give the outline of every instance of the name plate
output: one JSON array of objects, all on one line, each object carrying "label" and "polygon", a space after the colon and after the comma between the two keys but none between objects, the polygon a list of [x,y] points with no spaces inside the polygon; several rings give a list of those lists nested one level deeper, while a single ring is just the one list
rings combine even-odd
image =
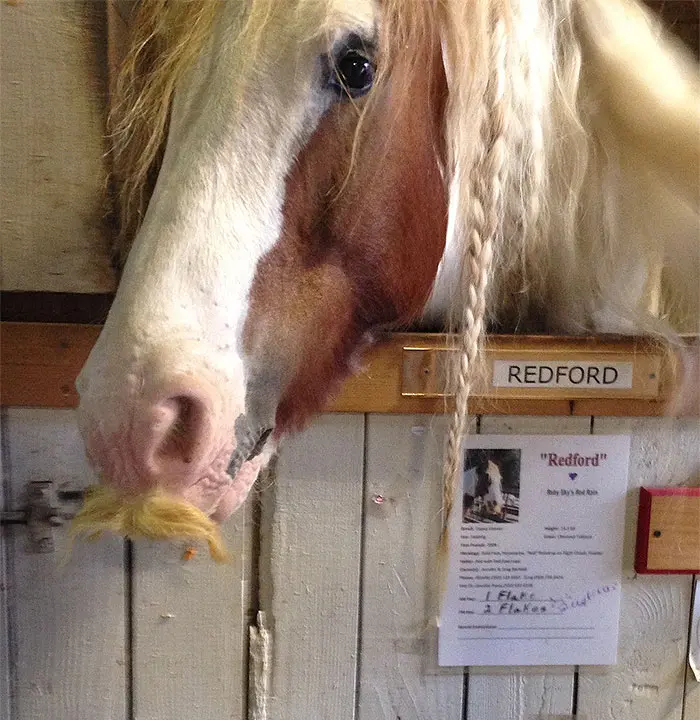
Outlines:
[{"label": "name plate", "polygon": [[[472,391],[472,395],[499,398],[527,399],[562,398],[572,399],[591,398],[617,398],[651,400],[660,399],[663,357],[660,352],[626,353],[602,350],[595,352],[570,350],[560,352],[544,349],[513,349],[487,348],[485,361],[486,369]],[[429,397],[443,397],[451,395],[446,389],[450,386],[449,379],[453,374],[454,351],[446,348],[403,348],[402,396]]]},{"label": "name plate", "polygon": [[571,360],[565,361],[500,360],[493,360],[492,388],[584,388],[597,390],[604,389],[631,389],[633,385],[633,362],[614,362]]}]

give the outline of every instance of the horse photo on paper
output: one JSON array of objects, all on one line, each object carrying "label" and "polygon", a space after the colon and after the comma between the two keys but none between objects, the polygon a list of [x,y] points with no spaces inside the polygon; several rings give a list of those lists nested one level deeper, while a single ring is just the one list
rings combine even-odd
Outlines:
[{"label": "horse photo on paper", "polygon": [[519,521],[520,499],[520,477],[521,451],[517,449],[468,449],[465,454],[463,474],[463,523],[514,523]]}]

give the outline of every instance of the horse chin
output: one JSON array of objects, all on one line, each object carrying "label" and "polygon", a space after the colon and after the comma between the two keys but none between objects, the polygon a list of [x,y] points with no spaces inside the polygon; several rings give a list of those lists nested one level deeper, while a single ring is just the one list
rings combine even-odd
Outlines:
[{"label": "horse chin", "polygon": [[210,516],[212,520],[221,523],[242,506],[248,496],[261,471],[269,464],[271,458],[275,451],[275,442],[269,440],[260,454],[249,460],[244,461],[237,470],[234,476],[227,473],[213,480],[209,475],[203,478],[185,491],[182,496],[186,501],[197,507]]}]

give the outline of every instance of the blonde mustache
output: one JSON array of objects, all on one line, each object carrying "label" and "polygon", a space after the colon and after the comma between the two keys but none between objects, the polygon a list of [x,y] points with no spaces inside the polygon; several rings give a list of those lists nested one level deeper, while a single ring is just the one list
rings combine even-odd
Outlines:
[{"label": "blonde mustache", "polygon": [[96,485],[89,488],[82,508],[72,521],[70,529],[70,536],[72,540],[82,537],[92,540],[99,538],[105,531],[131,538],[142,537],[155,540],[180,539],[190,541],[203,541],[207,543],[211,557],[218,562],[226,562],[230,559],[218,525],[201,510],[186,501],[178,499],[160,490],[132,497],[120,495],[112,488],[102,485]]}]

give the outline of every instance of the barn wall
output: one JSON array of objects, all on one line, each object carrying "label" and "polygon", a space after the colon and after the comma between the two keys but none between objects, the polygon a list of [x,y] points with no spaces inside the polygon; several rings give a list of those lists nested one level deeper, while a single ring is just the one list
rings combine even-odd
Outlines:
[{"label": "barn wall", "polygon": [[[113,232],[109,222],[113,209],[109,191],[108,142],[104,135],[110,68],[115,68],[123,52],[131,0],[7,0],[0,4],[2,39],[0,46],[0,96],[3,102],[0,117],[0,206],[4,212],[0,226],[0,290],[76,293],[105,293],[114,290],[115,279],[109,263]],[[647,4],[662,16],[664,22],[698,54],[700,12],[696,0],[647,0]]]},{"label": "barn wall", "polygon": [[[628,433],[632,436],[619,663],[611,668],[469,668],[462,674],[436,672],[429,659],[435,636],[427,620],[435,603],[433,562],[439,527],[441,453],[446,425],[445,416],[322,415],[310,429],[287,443],[273,476],[262,479],[249,505],[226,525],[226,535],[236,560],[229,566],[216,566],[201,553],[189,561],[182,560],[182,546],[105,539],[51,555],[27,554],[22,526],[4,527],[3,540],[0,628],[10,626],[0,643],[0,706],[8,720],[244,720],[549,720],[576,717],[591,720],[689,720],[698,707],[698,684],[685,674],[692,576],[636,576],[632,568],[638,485],[700,484],[700,422],[693,420],[482,416],[481,433]],[[8,408],[2,414],[3,480],[8,507],[18,506],[28,480],[50,478],[69,488],[91,483],[71,410]],[[248,661],[248,632],[257,623],[260,610],[272,644],[267,654],[259,642],[255,664]],[[63,529],[55,531],[63,549]]]}]

